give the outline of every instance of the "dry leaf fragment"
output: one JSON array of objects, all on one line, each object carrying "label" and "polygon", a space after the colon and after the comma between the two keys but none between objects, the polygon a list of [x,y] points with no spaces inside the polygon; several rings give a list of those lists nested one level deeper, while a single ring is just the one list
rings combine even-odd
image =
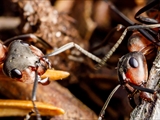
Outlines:
[{"label": "dry leaf fragment", "polygon": [[[27,100],[0,100],[0,117],[11,116],[24,116],[30,112],[33,108],[33,105],[31,101]],[[64,114],[64,110],[60,108],[53,106],[53,105],[41,102],[35,102],[35,103],[37,107],[37,108],[42,116],[52,116]]]}]

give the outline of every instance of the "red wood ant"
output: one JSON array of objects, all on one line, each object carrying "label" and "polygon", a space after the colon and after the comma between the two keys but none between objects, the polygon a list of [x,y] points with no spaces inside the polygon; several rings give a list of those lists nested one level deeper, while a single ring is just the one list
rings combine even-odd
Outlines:
[{"label": "red wood ant", "polygon": [[30,34],[26,34],[28,35],[22,35],[11,38],[2,43],[0,43],[0,48],[1,52],[0,59],[0,64],[3,64],[3,71],[5,75],[16,80],[26,83],[32,83],[34,82],[32,94],[32,101],[35,113],[36,112],[37,120],[41,120],[40,114],[39,113],[34,102],[36,99],[36,89],[38,82],[42,84],[48,84],[50,79],[46,78],[42,80],[41,80],[40,76],[44,74],[47,69],[51,68],[51,64],[48,59],[48,57],[53,56],[73,47],[77,48],[79,50],[86,55],[92,59],[98,62],[101,62],[101,59],[88,52],[82,48],[78,45],[72,42],[67,44],[63,46],[51,53],[46,55],[43,54],[41,50],[36,47],[25,42],[24,41],[28,39],[34,40],[39,42],[42,43],[43,46],[47,46],[50,48],[52,47],[44,41],[34,35]]},{"label": "red wood ant", "polygon": [[[42,83],[43,84],[42,80],[38,77],[41,75],[46,71],[46,69],[50,68],[50,63],[47,58],[58,54],[69,49],[74,47],[81,51],[81,52],[89,57],[99,63],[101,62],[101,59],[97,57],[85,50],[75,43],[72,42],[65,45],[59,48],[53,52],[49,54],[45,55],[37,48],[22,41],[24,40],[18,40],[24,37],[32,37],[29,35],[21,35],[23,36],[18,36],[10,39],[5,42],[2,44],[0,44],[1,45],[0,49],[3,51],[1,57],[1,63],[4,63],[3,68],[4,73],[8,76],[14,79],[24,82],[29,83],[34,82],[34,85],[32,95],[32,100],[35,112],[36,112],[37,118],[37,119],[41,119],[35,104],[34,102],[36,99],[36,87],[38,82]],[[132,26],[128,27],[131,29],[141,28],[160,27],[160,24],[155,24],[157,25],[152,25],[144,26],[142,25]],[[128,28],[124,31],[125,34],[127,32]],[[44,81],[48,81],[47,77]],[[124,33],[121,38],[121,40],[124,35]],[[31,78],[31,80],[28,80],[28,78]],[[7,44],[8,46],[8,47],[6,46]],[[24,53],[25,51],[25,55]]]},{"label": "red wood ant", "polygon": [[[99,120],[100,120],[103,118],[105,111],[106,107],[107,107],[110,100],[113,95],[120,86],[121,85],[123,85],[129,93],[129,99],[132,106],[135,106],[134,100],[132,98],[137,91],[137,90],[142,91],[140,95],[142,98],[143,99],[147,101],[151,101],[152,99],[146,93],[146,92],[157,95],[155,91],[151,89],[145,88],[145,85],[147,81],[148,77],[148,71],[146,57],[145,59],[144,55],[148,54],[149,51],[152,51],[153,47],[152,48],[152,44],[153,43],[142,41],[146,39],[138,39],[138,41],[134,41],[131,38],[129,46],[130,51],[131,52],[127,54],[121,57],[121,58],[119,61],[117,69],[118,73],[118,76],[120,81],[120,85],[119,85],[111,92],[102,109],[99,116]],[[146,26],[150,27],[152,26],[153,28],[157,26],[158,25],[158,28],[160,24],[155,24],[154,25],[142,25],[130,26],[128,27],[129,31],[131,29],[141,28],[139,26],[143,27]],[[122,35],[118,41],[124,40],[123,39],[126,34],[127,30],[127,29],[128,28],[126,28]],[[114,46],[111,50],[115,50]],[[115,45],[117,49],[117,42]],[[113,53],[111,52],[113,51],[109,52],[109,53]],[[111,54],[109,54],[110,57]],[[149,47],[148,45],[149,43]],[[140,41],[142,42],[139,42]]]},{"label": "red wood ant", "polygon": [[[137,33],[139,34],[141,33],[147,40],[151,41],[154,45],[159,46],[160,44],[159,39],[159,35],[157,29],[156,31],[150,28],[140,29],[142,28],[137,29],[131,28],[127,28],[128,30],[127,29],[124,33],[123,31],[124,36],[121,36],[121,37],[117,42],[105,56],[106,57],[102,58],[102,62],[97,65],[96,68],[97,69],[98,69],[104,65],[111,56],[113,53],[121,43],[123,38],[126,36],[127,31],[131,31],[136,30],[140,33]],[[142,14],[144,12],[145,12],[150,9],[158,5],[159,5],[160,1],[159,0],[155,0],[153,1],[144,7],[139,10],[135,15],[135,19],[143,23],[152,24],[157,24],[159,23],[158,14],[157,12],[154,12],[154,15],[153,14],[151,15],[155,17],[153,18],[155,19],[147,18],[146,16],[146,18],[139,15]],[[111,10],[115,12],[117,16],[118,16],[126,22],[128,26],[133,26],[137,24],[135,23],[130,20],[122,13],[111,3],[107,1],[109,5]],[[148,12],[148,14],[154,11],[150,10],[150,12]],[[150,14],[149,18],[150,16],[151,16]],[[116,31],[118,31],[117,29]]]},{"label": "red wood ant", "polygon": [[[102,119],[105,113],[105,109],[106,109],[111,98],[118,88],[122,85],[125,87],[129,94],[129,100],[131,105],[135,107],[136,106],[135,102],[133,98],[135,94],[139,91],[140,91],[140,97],[145,100],[151,103],[152,99],[147,93],[155,94],[158,98],[159,96],[157,93],[158,91],[146,88],[146,83],[148,79],[148,71],[146,58],[144,56],[150,55],[154,55],[151,53],[155,53],[156,46],[159,46],[159,38],[157,29],[145,28],[143,31],[141,28],[137,28],[139,32],[134,32],[132,36],[130,37],[128,45],[129,53],[121,57],[118,63],[118,76],[120,81],[120,85],[116,86],[112,92],[111,92],[102,109],[99,116],[99,120],[103,120]],[[136,19],[144,23],[155,25],[160,22],[157,16],[156,19],[153,19],[141,17],[139,15],[149,9],[154,7],[155,6],[160,2],[155,0],[150,3],[138,11],[135,16]],[[101,65],[105,65],[105,63],[110,57],[118,46],[122,41],[122,40],[126,34],[125,31],[124,31],[121,37],[118,41],[112,48],[106,56],[102,59],[102,63],[100,63],[98,67],[101,67]],[[134,25],[130,27],[127,28],[130,30],[135,30]],[[133,23],[129,21],[131,25]],[[154,28],[158,28],[160,26],[158,26]],[[124,18],[123,14],[122,17]]]},{"label": "red wood ant", "polygon": [[[147,39],[147,38],[138,32],[134,32],[128,41],[128,49],[131,52],[121,58],[118,64],[118,74],[120,82],[124,85],[126,81],[124,80],[129,78],[130,79],[129,82],[133,83],[129,86],[132,86],[134,89],[133,85],[141,85],[139,86],[143,88],[135,88],[137,89],[145,92],[141,92],[140,97],[145,100],[147,101],[151,101],[151,99],[146,93],[146,92],[150,93],[155,94],[156,92],[157,91],[147,89],[145,86],[148,75],[148,69],[146,69],[147,63],[145,59],[144,60],[143,55],[147,58],[147,62],[150,59],[155,58],[154,56],[156,55],[157,47],[158,45],[159,47],[159,42],[158,33],[157,29],[146,29],[146,31],[154,38],[152,39],[151,37]],[[154,24],[159,23],[158,14],[154,12],[154,19],[140,16],[142,13],[150,9],[149,13],[153,12],[153,8],[159,6],[160,1],[158,0],[154,0],[147,5],[140,9],[135,15],[135,19],[141,22],[148,24]],[[132,100],[133,95],[131,95],[130,97],[129,95],[130,102],[133,107],[135,107],[135,104],[133,98]],[[134,92],[129,87],[125,85],[130,94]],[[140,51],[142,54],[142,55],[137,55]],[[134,54],[136,50],[138,53]],[[143,61],[143,64],[140,62]],[[135,58],[133,55],[135,54]],[[135,66],[139,64],[139,66]],[[158,10],[157,7],[156,10]],[[149,17],[151,17],[150,14]],[[141,59],[138,58],[141,57]],[[129,66],[131,67],[126,67]],[[141,67],[142,65],[142,69]]]},{"label": "red wood ant", "polygon": [[[32,95],[32,100],[35,112],[36,112],[37,118],[37,119],[41,119],[35,104],[34,102],[36,99],[36,87],[38,82],[42,83],[43,84],[42,80],[38,77],[41,75],[46,71],[46,69],[50,68],[50,63],[47,58],[58,54],[66,50],[74,47],[76,48],[89,57],[99,63],[103,62],[102,61],[102,60],[83,49],[78,45],[72,42],[65,45],[56,50],[52,53],[45,55],[39,49],[20,40],[17,39],[21,39],[22,36],[18,36],[20,37],[13,38],[2,44],[0,44],[0,49],[2,49],[1,63],[4,63],[3,68],[4,73],[8,76],[17,80],[19,80],[23,82],[30,82],[28,83],[34,82],[34,85]],[[156,24],[154,25],[136,25],[128,27],[123,33],[121,37],[118,41],[120,42],[110,50],[113,52],[115,48],[116,49],[120,43],[122,41],[128,30],[142,29],[151,28],[155,28],[160,27],[160,24]],[[47,77],[44,81],[45,84],[48,80]],[[7,43],[10,46],[6,47]],[[139,88],[133,87],[132,85],[133,88],[137,89]],[[141,90],[141,87],[138,89]],[[32,78],[28,80],[28,78]],[[21,60],[18,62],[16,61]],[[148,90],[147,88],[148,92],[150,89]],[[110,57],[111,53],[109,56]]]}]

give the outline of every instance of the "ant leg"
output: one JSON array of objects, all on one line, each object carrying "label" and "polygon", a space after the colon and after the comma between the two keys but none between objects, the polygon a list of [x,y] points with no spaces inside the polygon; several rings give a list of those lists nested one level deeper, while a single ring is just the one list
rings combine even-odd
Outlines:
[{"label": "ant leg", "polygon": [[[117,15],[118,16],[126,22],[125,24],[127,24],[127,26],[135,25],[136,24],[129,19],[121,12],[115,7],[112,3],[108,2],[109,5],[111,10],[115,12]],[[142,34],[148,39],[151,41],[154,41],[152,42],[156,43],[156,41],[154,37],[152,37],[157,35],[154,35],[150,34],[152,35],[148,34],[154,32],[152,30],[148,30],[138,29],[138,31]],[[136,13],[139,14],[141,14],[141,10],[140,13]]]},{"label": "ant leg", "polygon": [[119,16],[122,20],[126,22],[125,24],[127,24],[127,26],[136,24],[133,22],[128,18],[120,11],[110,2],[107,1],[111,10],[115,13],[118,15],[116,16]]},{"label": "ant leg", "polygon": [[32,96],[32,102],[34,109],[35,114],[36,113],[37,120],[41,120],[41,117],[35,103],[36,97],[36,95],[38,82],[39,77],[38,79],[38,74],[35,70],[35,80],[33,85]]},{"label": "ant leg", "polygon": [[143,96],[144,100],[151,101],[152,101],[152,99],[148,97],[148,96],[145,92],[155,95],[156,95],[156,98],[157,96],[159,100],[160,98],[159,91],[147,88],[140,86],[133,85],[133,84],[128,82],[128,84],[134,88],[143,92],[143,94],[140,94]]},{"label": "ant leg", "polygon": [[29,112],[26,116],[24,120],[29,120],[31,116],[31,114],[36,113],[36,116],[37,120],[42,120],[38,110],[35,103],[36,98],[36,94],[38,82],[39,77],[38,79],[38,74],[35,70],[35,80],[33,85],[32,96],[31,100],[32,98],[33,110]]},{"label": "ant leg", "polygon": [[122,25],[120,24],[118,25],[111,30],[100,44],[94,47],[90,50],[88,51],[93,51],[91,52],[95,51],[103,46],[105,46],[109,40],[114,34],[115,32],[119,31],[124,28],[126,28]]},{"label": "ant leg", "polygon": [[30,111],[26,116],[24,119],[25,120],[29,120],[31,116],[34,112],[35,111]]},{"label": "ant leg", "polygon": [[140,16],[140,14],[141,14],[152,8],[158,4],[160,3],[160,1],[158,0],[153,0],[153,1],[139,10],[135,15],[135,19],[143,23],[150,24],[154,24],[158,23],[158,21],[154,19],[146,17]]},{"label": "ant leg", "polygon": [[95,61],[99,63],[100,61],[101,63],[101,59],[97,57],[89,52],[85,50],[77,44],[73,42],[69,42],[71,43],[68,43],[59,48],[53,52],[49,54],[43,56],[43,58],[47,58],[47,57],[56,55],[65,51],[74,47],[84,54],[85,55]]},{"label": "ant leg", "polygon": [[102,120],[103,116],[104,118],[105,111],[111,99],[114,94],[118,89],[121,85],[120,84],[116,86],[112,91],[108,97],[99,115],[98,120]]},{"label": "ant leg", "polygon": [[152,28],[160,27],[160,24],[154,24],[152,25],[138,25],[130,26],[126,28],[117,42],[105,56],[102,60],[96,67],[96,69],[98,69],[105,65],[107,60],[108,60],[118,47],[120,45],[127,33],[127,31],[131,31],[139,29],[143,29]]},{"label": "ant leg", "polygon": [[129,85],[138,90],[146,92],[153,94],[157,93],[155,92],[157,91],[147,88],[143,88],[145,87],[135,85],[131,83],[127,82]]}]

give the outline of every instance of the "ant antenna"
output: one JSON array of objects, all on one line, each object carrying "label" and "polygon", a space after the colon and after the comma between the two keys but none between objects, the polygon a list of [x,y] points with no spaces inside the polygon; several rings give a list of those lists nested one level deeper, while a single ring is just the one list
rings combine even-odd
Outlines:
[{"label": "ant antenna", "polygon": [[116,86],[112,91],[108,97],[99,115],[98,120],[102,120],[103,116],[104,118],[105,111],[112,97],[117,90],[121,85],[120,84]]},{"label": "ant antenna", "polygon": [[49,54],[43,56],[43,58],[47,58],[47,57],[56,55],[65,51],[74,47],[84,54],[85,55],[95,61],[99,63],[101,62],[101,59],[89,52],[85,50],[77,44],[73,42],[69,42],[71,43],[68,43],[59,48],[53,52]]},{"label": "ant antenna", "polygon": [[3,42],[4,45],[9,45],[10,43],[11,42],[18,39],[22,39],[23,41],[27,41],[29,38],[29,40],[32,39],[34,41],[38,42],[43,45],[43,47],[50,49],[52,49],[52,46],[46,42],[46,41],[41,38],[36,36],[37,35],[31,34],[26,34],[22,35],[19,35],[8,39]]},{"label": "ant antenna", "polygon": [[160,27],[160,24],[154,24],[150,25],[138,25],[130,26],[126,28],[117,42],[105,56],[102,60],[97,66],[96,64],[96,69],[99,69],[106,64],[107,61],[115,51],[121,43],[126,35],[128,31],[131,31],[139,29],[140,29],[155,28]]}]

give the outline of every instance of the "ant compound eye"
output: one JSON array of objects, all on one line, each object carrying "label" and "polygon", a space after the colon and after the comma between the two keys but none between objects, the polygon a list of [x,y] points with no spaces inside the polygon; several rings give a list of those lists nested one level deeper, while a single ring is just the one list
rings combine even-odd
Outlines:
[{"label": "ant compound eye", "polygon": [[22,76],[22,75],[21,71],[15,68],[16,69],[12,69],[11,72],[11,77],[14,78],[21,78]]},{"label": "ant compound eye", "polygon": [[137,60],[133,57],[132,56],[129,60],[129,65],[134,68],[137,68],[138,66],[139,65]]}]

